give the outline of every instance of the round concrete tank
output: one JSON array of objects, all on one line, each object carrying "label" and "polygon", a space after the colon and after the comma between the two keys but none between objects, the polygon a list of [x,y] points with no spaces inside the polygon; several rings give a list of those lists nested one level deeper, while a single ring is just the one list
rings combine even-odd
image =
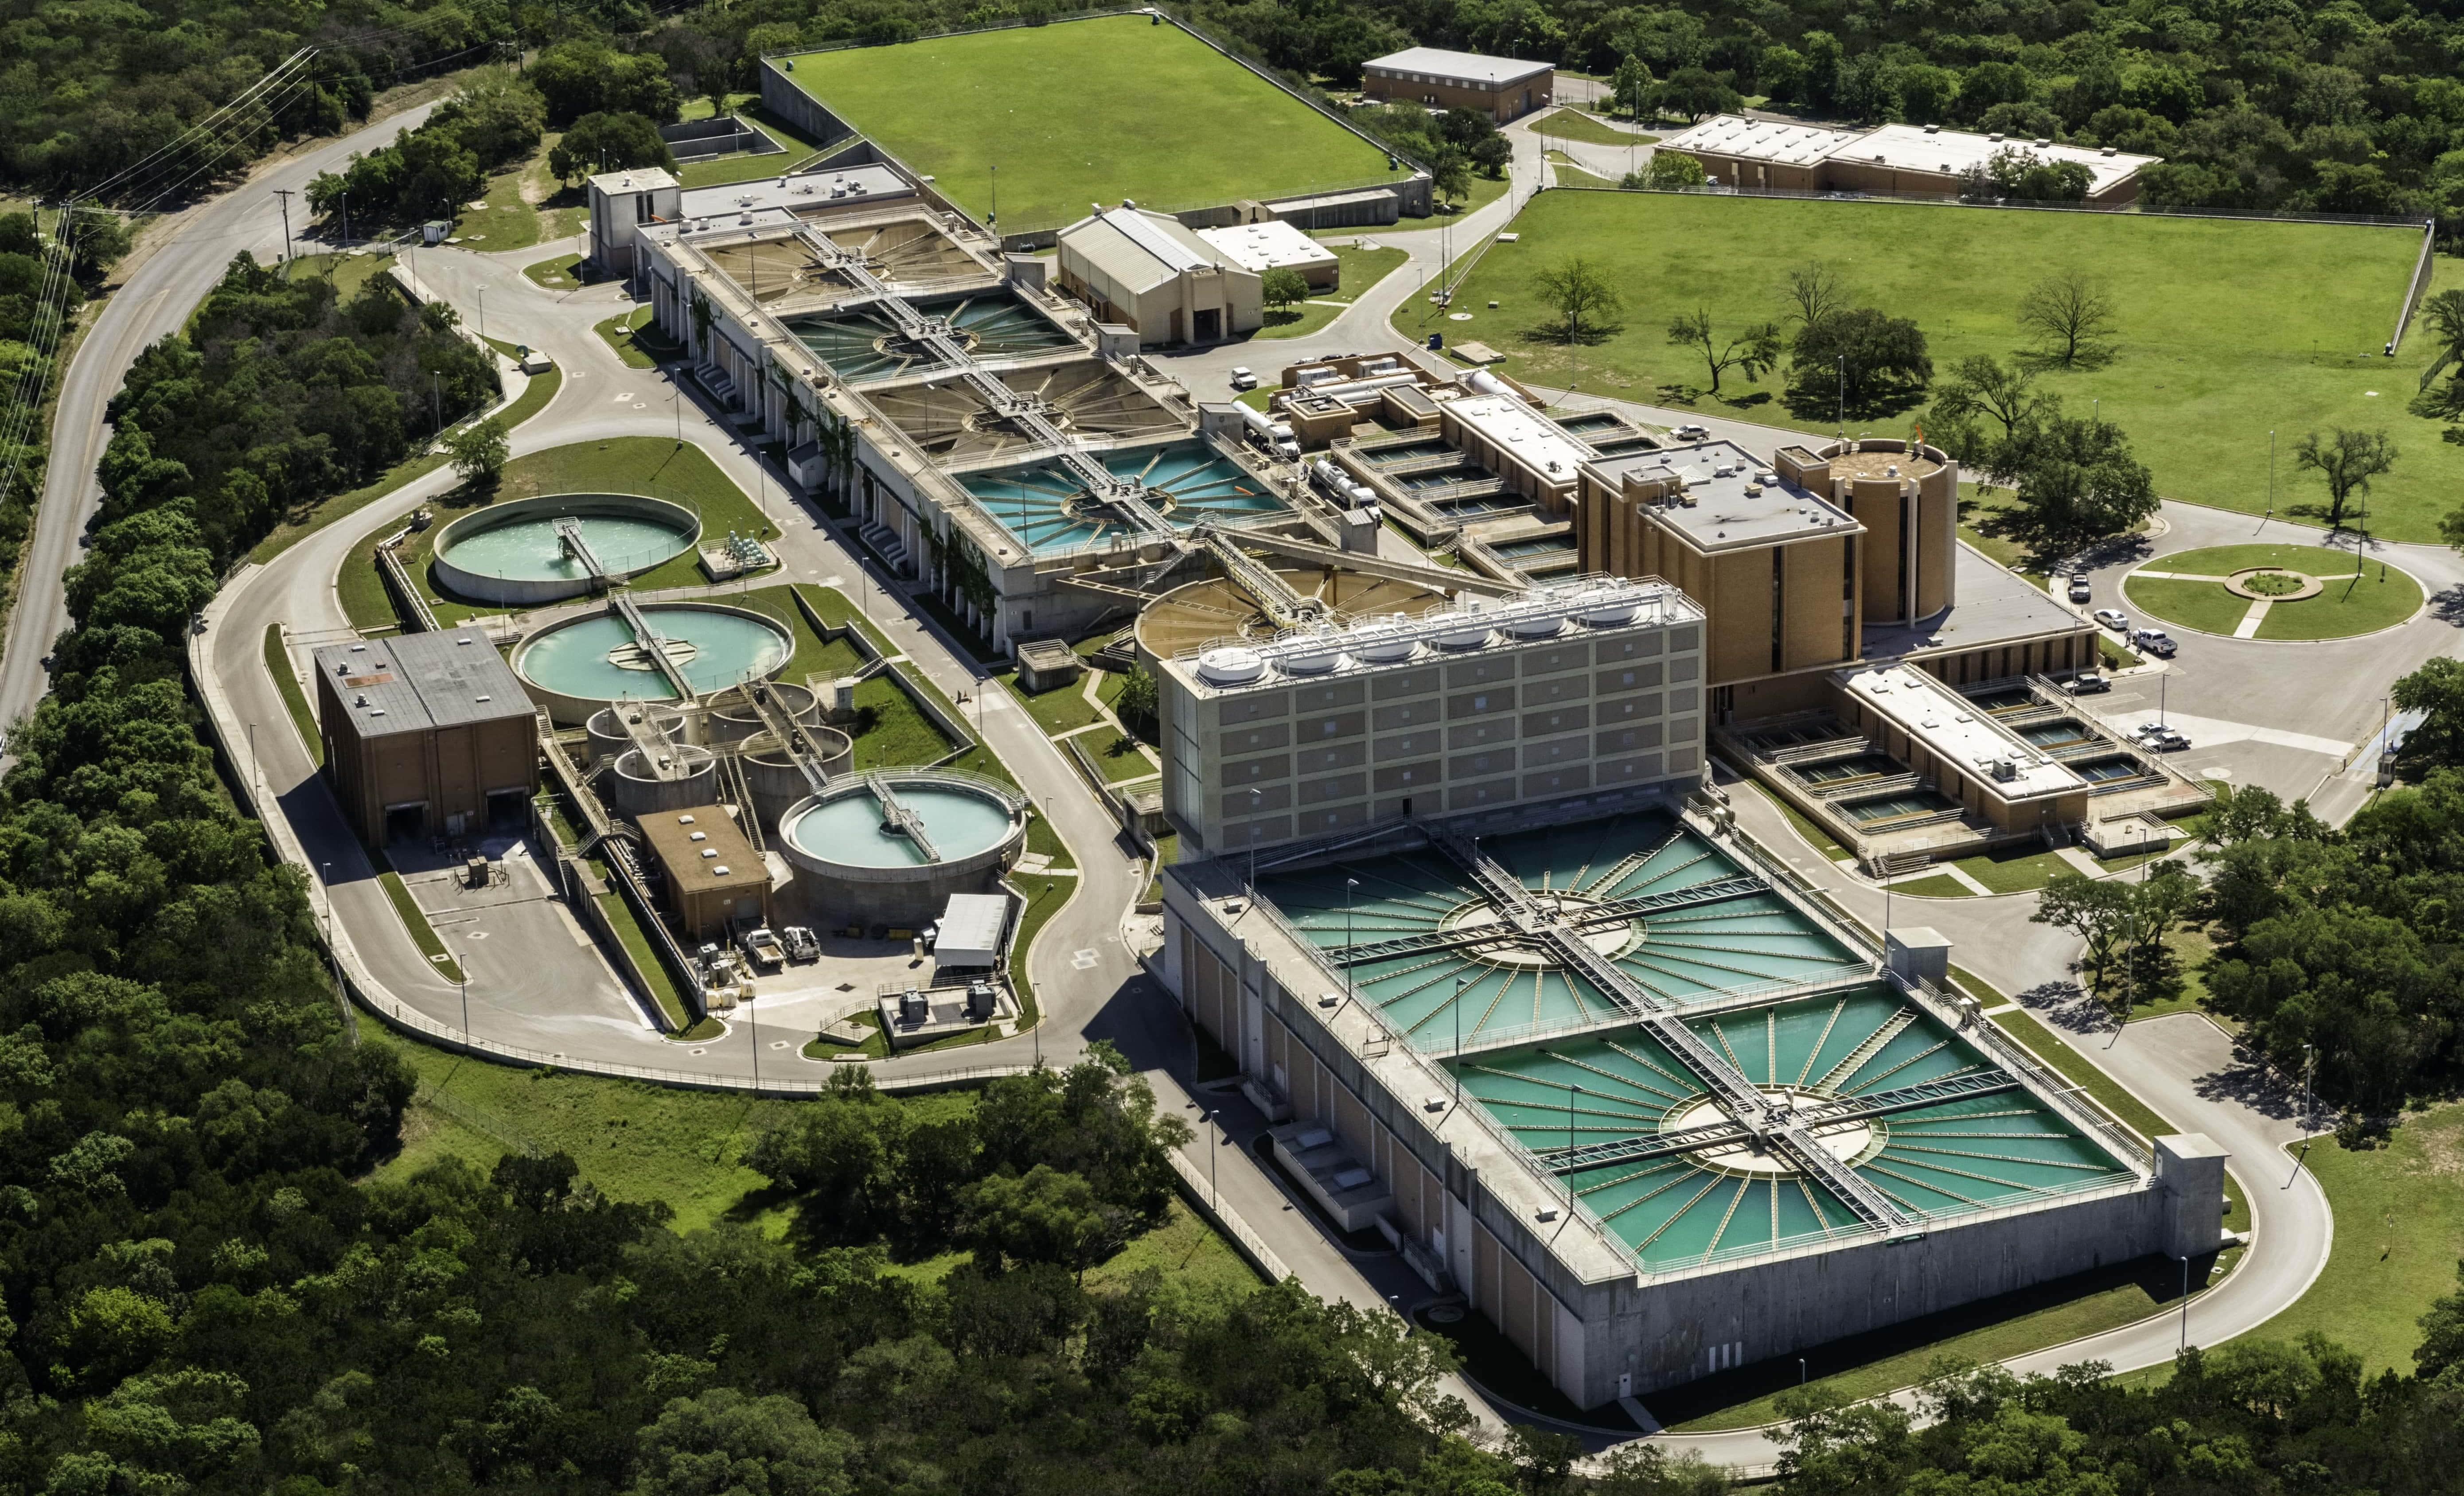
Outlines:
[{"label": "round concrete tank", "polygon": [[451,594],[499,605],[522,606],[589,593],[605,583],[642,574],[693,548],[702,532],[699,517],[691,509],[665,499],[625,494],[560,494],[496,503],[452,520],[436,536],[431,568],[436,581]]},{"label": "round concrete tank", "polygon": [[[620,611],[612,608],[555,622],[525,638],[512,652],[511,664],[534,700],[546,707],[559,726],[585,725],[592,715],[610,702],[676,702],[679,689]],[[666,641],[669,664],[695,697],[707,696],[752,677],[769,677],[784,668],[794,651],[794,640],[784,626],[761,613],[715,603],[643,604],[637,612],[651,630]]]},{"label": "round concrete tank", "polygon": [[792,806],[811,793],[811,786],[792,757],[766,733],[741,741],[737,764],[753,802],[753,811],[763,827],[775,835],[781,820]]},{"label": "round concrete tank", "polygon": [[680,744],[671,749],[671,762],[654,766],[642,749],[628,749],[617,756],[611,773],[603,781],[611,805],[621,814],[636,820],[643,815],[714,803],[717,801],[716,759],[708,748]]},{"label": "round concrete tank", "polygon": [[[833,927],[848,923],[913,928],[936,918],[952,893],[990,891],[1024,838],[1026,802],[1014,788],[986,778],[944,770],[905,767],[854,777],[798,802],[781,817],[779,847],[799,870],[795,883],[815,923]],[[894,806],[884,804],[878,788],[886,788]]]},{"label": "round concrete tank", "polygon": [[[1216,641],[1235,638],[1264,641],[1281,631],[1248,593],[1228,579],[1219,577],[1183,584],[1157,597],[1139,613],[1134,634],[1138,663],[1152,670],[1157,661]],[[1319,602],[1335,619],[1417,614],[1446,604],[1445,594],[1413,583],[1353,573],[1304,568],[1277,568],[1275,574],[1298,596]]]}]

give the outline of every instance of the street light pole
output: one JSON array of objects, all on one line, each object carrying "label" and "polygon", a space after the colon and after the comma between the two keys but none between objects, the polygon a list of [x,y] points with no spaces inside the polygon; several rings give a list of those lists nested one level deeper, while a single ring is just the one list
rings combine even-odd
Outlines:
[{"label": "street light pole", "polygon": [[462,1031],[466,1041],[473,1036],[468,1016],[468,980],[467,972],[463,972],[459,978],[462,1023]]},{"label": "street light pole", "polygon": [[2189,1259],[2187,1254],[2181,1259],[2182,1268],[2182,1313],[2180,1349],[2187,1350],[2188,1318],[2189,1303],[2188,1277]]},{"label": "street light pole", "polygon": [[752,1043],[753,1056],[753,1093],[758,1098],[759,1088],[759,1064],[760,1049],[758,1027],[758,1012],[749,999],[745,1006]]}]

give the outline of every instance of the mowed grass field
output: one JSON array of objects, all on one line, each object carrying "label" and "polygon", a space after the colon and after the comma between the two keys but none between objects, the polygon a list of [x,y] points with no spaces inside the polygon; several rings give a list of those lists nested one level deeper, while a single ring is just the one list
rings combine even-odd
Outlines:
[{"label": "mowed grass field", "polygon": [[1183,32],[1130,16],[1097,18],[908,43],[797,55],[787,76],[851,125],[889,148],[979,218],[993,207],[996,166],[1001,229],[1012,232],[1057,226],[1126,198],[1167,210],[1370,183],[1390,177],[1384,153]]},{"label": "mowed grass field", "polygon": [[[2436,541],[2436,523],[2464,490],[2464,448],[2441,441],[2439,425],[2407,412],[2432,341],[2417,329],[2396,360],[2381,356],[2422,241],[2418,229],[1958,209],[1939,206],[1573,191],[1541,193],[1513,224],[1520,242],[1491,245],[1453,304],[1471,319],[1447,324],[1450,341],[1478,339],[1514,355],[1504,367],[1528,381],[1664,404],[1663,385],[1707,386],[1701,358],[1665,341],[1670,319],[1704,306],[1723,335],[1784,316],[1787,272],[1816,257],[1841,270],[1856,302],[1919,321],[1939,379],[1965,355],[2011,357],[2031,346],[2015,319],[2018,299],[2038,278],[2074,268],[2101,280],[2118,312],[2112,359],[2100,368],[2047,369],[2038,385],[2085,416],[2092,403],[2127,430],[2165,496],[2255,513],[2268,507],[2269,430],[2277,431],[2277,507],[2325,502],[2324,484],[2295,470],[2290,451],[2302,432],[2341,426],[2389,429],[2402,456],[2370,495],[2371,533],[2395,540]],[[1608,268],[1624,298],[1621,332],[1573,350],[1540,333],[1551,318],[1533,286],[1543,268],[1576,254]],[[1750,385],[1730,371],[1719,401],[1702,395],[1697,409],[1828,431],[1835,417],[1828,400],[1793,416],[1784,407],[1785,370]],[[1908,414],[1850,419],[1859,430],[1903,433]],[[2433,287],[2464,283],[2464,266],[2442,259]]]},{"label": "mowed grass field", "polygon": [[2123,581],[2124,597],[2136,609],[2158,620],[2211,633],[2233,635],[2254,605],[2217,582],[2187,580],[2193,577],[2225,576],[2249,567],[2279,567],[2302,573],[2325,583],[2319,594],[2295,601],[2272,601],[2254,637],[2272,640],[2328,639],[2370,632],[2403,623],[2422,606],[2424,593],[2409,574],[2381,561],[2364,560],[2356,581],[2353,554],[2322,547],[2274,544],[2249,544],[2200,549],[2155,558]]}]

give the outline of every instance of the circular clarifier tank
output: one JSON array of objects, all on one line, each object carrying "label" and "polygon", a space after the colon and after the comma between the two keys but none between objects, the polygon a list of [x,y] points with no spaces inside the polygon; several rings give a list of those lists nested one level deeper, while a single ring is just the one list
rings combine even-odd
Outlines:
[{"label": "circular clarifier tank", "polygon": [[810,907],[825,915],[843,910],[862,921],[913,926],[935,917],[951,893],[989,891],[1025,834],[1025,803],[1015,791],[991,780],[941,770],[897,769],[847,777],[789,808],[780,819],[781,849],[799,870],[798,881]]},{"label": "circular clarifier tank", "polygon": [[[612,700],[665,701],[678,699],[677,686],[623,615],[612,610],[567,620],[535,633],[515,649],[511,663],[535,699],[546,705],[559,724],[578,725]],[[793,655],[793,639],[781,625],[757,613],[707,604],[684,603],[643,605],[637,612],[661,640],[671,670],[699,696],[752,678],[773,676]]]},{"label": "circular clarifier tank", "polygon": [[701,536],[698,517],[680,504],[643,495],[609,494],[565,494],[515,500],[491,506],[452,520],[437,537],[432,566],[437,583],[455,595],[502,605],[526,605],[587,593],[599,580],[621,581],[649,570],[691,549]]}]

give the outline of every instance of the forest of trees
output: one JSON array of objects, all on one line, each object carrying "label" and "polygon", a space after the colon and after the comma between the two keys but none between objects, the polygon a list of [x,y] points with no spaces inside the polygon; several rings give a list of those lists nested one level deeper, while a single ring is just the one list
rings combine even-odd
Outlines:
[{"label": "forest of trees", "polygon": [[100,466],[106,522],[176,498],[221,565],[293,510],[385,473],[439,429],[495,400],[500,387],[492,362],[456,329],[452,309],[434,303],[417,308],[383,278],[371,278],[345,303],[328,278],[262,266],[243,253],[203,303],[186,333],[165,339],[140,355],[109,410],[115,430]]}]

